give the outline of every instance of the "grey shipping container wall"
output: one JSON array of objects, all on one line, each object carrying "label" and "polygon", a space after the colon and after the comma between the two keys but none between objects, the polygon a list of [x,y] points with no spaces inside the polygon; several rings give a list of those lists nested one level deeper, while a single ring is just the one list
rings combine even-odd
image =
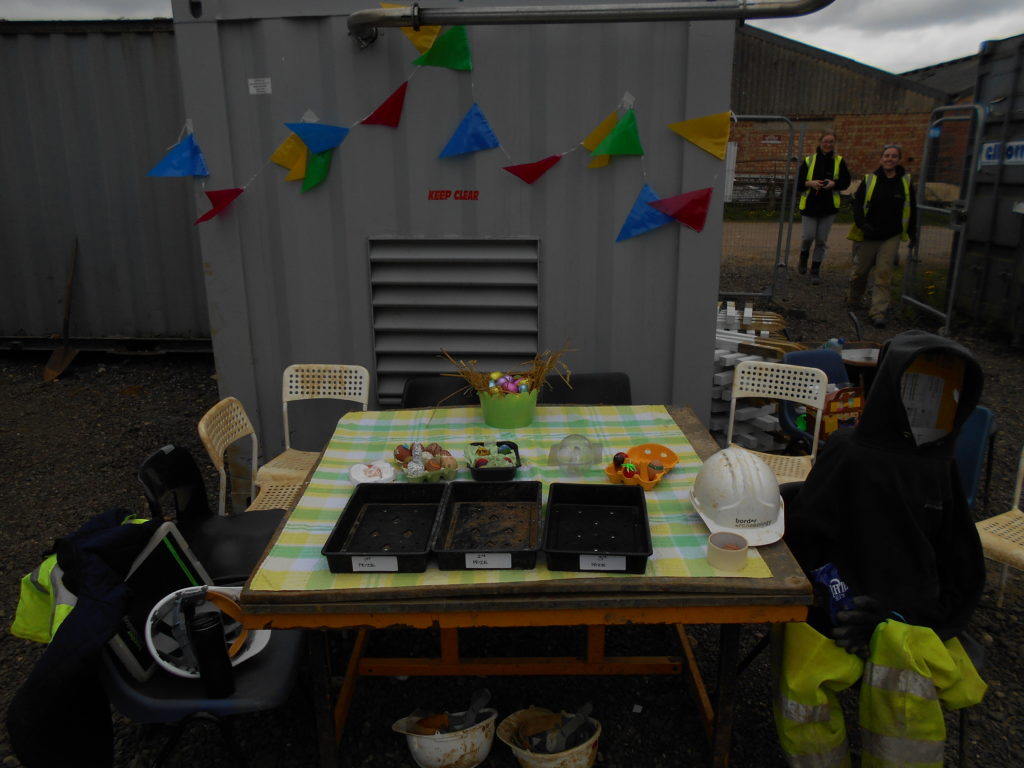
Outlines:
[{"label": "grey shipping container wall", "polygon": [[1014,344],[1019,345],[1024,337],[1024,34],[1012,38],[984,43],[979,56],[975,101],[983,107],[982,145],[974,179],[973,200],[967,223],[967,240],[957,300],[958,309],[1011,335]]},{"label": "grey shipping container wall", "polygon": [[[223,393],[238,396],[256,421],[268,455],[281,444],[280,375],[292,362],[345,362],[366,365],[377,383],[381,358],[375,326],[375,268],[395,271],[417,259],[417,241],[432,255],[449,242],[458,253],[470,242],[474,271],[493,276],[485,263],[513,250],[518,261],[515,332],[529,343],[523,320],[536,294],[536,344],[539,349],[572,348],[565,358],[573,371],[624,370],[631,375],[635,402],[690,404],[705,418],[710,394],[719,261],[724,163],[670,131],[668,123],[728,111],[734,28],[733,22],[614,23],[467,27],[473,72],[411,65],[418,53],[399,29],[383,29],[377,42],[363,50],[347,32],[347,14],[375,3],[306,1],[286,4],[235,0],[198,3],[175,0],[173,10],[185,105],[210,170],[207,189],[246,188],[225,213],[199,227],[213,342]],[[323,123],[352,128],[333,156],[327,181],[305,192],[267,159],[290,132],[284,125],[311,113]],[[711,207],[702,233],[674,223],[618,244],[615,238],[645,182],[662,198],[712,187]],[[588,168],[590,157],[578,144],[624,100],[634,100],[644,157],[615,157],[606,168]],[[438,156],[473,103],[479,105],[502,148],[442,159]],[[411,76],[400,125],[396,128],[358,124]],[[531,186],[502,168],[564,152],[562,160]],[[428,335],[420,352],[435,358],[437,339]],[[402,293],[430,303],[430,290]],[[500,325],[504,310],[499,299],[491,312]]]},{"label": "grey shipping container wall", "polygon": [[30,347],[61,330],[65,290],[75,237],[79,242],[69,321],[71,336],[110,347],[116,338],[203,340],[210,335],[198,240],[191,224],[198,184],[191,179],[146,179],[146,174],[178,138],[184,119],[172,24],[165,23],[0,24],[0,186],[0,261],[4,269],[0,289],[0,340],[6,345]]}]

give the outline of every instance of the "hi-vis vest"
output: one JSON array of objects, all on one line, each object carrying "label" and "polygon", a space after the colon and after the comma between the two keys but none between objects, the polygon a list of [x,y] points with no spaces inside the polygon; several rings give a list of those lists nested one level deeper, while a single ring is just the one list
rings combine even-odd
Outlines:
[{"label": "hi-vis vest", "polygon": [[[905,173],[902,177],[904,193],[904,204],[902,214],[902,231],[900,236],[902,241],[909,241],[910,201],[910,189],[911,181],[909,173]],[[865,174],[864,184],[867,186],[864,204],[864,216],[867,216],[871,200],[878,178],[875,173]],[[850,229],[846,239],[859,242],[864,240],[864,234],[855,223]]]},{"label": "hi-vis vest", "polygon": [[70,613],[77,601],[77,597],[63,586],[62,571],[58,564],[56,555],[52,554],[31,572],[21,579],[20,596],[14,620],[10,629],[11,633],[18,637],[43,643],[49,643],[60,625]]},{"label": "hi-vis vest", "polygon": [[[805,162],[808,167],[806,181],[812,181],[817,154],[805,157]],[[842,156],[834,155],[833,182],[838,180]],[[799,206],[799,210],[804,211],[810,190],[805,189],[801,195]],[[838,212],[840,206],[840,195],[838,190],[833,187],[833,203]]]},{"label": "hi-vis vest", "polygon": [[778,629],[772,640],[783,639],[775,648],[777,682],[774,709],[777,731],[789,765],[799,767],[850,766],[844,721],[837,694],[860,680],[860,716],[863,768],[889,768],[900,765],[913,765],[917,768],[942,768],[946,732],[942,706],[955,710],[980,702],[987,688],[956,638],[943,643],[931,629],[889,620],[878,625],[870,643],[870,658],[866,664],[805,623],[792,623]]}]

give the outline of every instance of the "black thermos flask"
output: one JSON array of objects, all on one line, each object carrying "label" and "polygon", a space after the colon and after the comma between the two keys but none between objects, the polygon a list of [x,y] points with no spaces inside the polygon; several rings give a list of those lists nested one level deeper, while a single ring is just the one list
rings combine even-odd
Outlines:
[{"label": "black thermos flask", "polygon": [[198,663],[200,676],[208,698],[224,698],[233,694],[235,689],[232,666],[229,658],[225,639],[223,623],[219,612],[205,612],[196,614],[188,624],[188,634]]}]

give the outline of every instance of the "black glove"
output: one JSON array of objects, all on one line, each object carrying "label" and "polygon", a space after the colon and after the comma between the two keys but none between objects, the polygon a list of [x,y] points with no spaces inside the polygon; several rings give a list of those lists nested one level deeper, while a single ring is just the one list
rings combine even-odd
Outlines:
[{"label": "black glove", "polygon": [[888,618],[888,612],[872,597],[865,595],[859,595],[853,598],[854,609],[837,612],[837,623],[832,632],[837,645],[865,660],[870,656],[869,643],[877,625]]}]

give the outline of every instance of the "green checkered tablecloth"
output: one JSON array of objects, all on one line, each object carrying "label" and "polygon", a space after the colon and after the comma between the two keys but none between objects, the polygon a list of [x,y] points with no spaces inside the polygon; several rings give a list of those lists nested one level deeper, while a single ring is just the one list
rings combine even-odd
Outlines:
[{"label": "green checkered tablecloth", "polygon": [[[254,575],[249,588],[257,591],[334,590],[462,584],[492,584],[596,577],[596,573],[549,571],[540,556],[536,569],[441,571],[431,562],[424,573],[331,573],[321,552],[354,487],[348,476],[352,464],[390,458],[395,445],[413,442],[439,442],[459,458],[466,443],[480,441],[513,440],[518,444],[522,464],[515,479],[542,481],[545,493],[550,482],[608,483],[601,466],[596,465],[581,475],[569,476],[548,461],[550,448],[568,434],[580,434],[599,442],[608,461],[614,452],[645,443],[660,443],[676,452],[680,461],[646,497],[654,552],[648,562],[645,577],[770,577],[771,572],[754,548],[743,571],[731,572],[715,570],[705,561],[707,529],[689,502],[689,490],[702,463],[678,426],[663,406],[562,406],[538,408],[532,425],[509,432],[485,425],[479,407],[353,412],[341,419],[317,470],[271,551]],[[601,578],[641,578],[636,575],[600,573]],[[462,466],[457,479],[471,480],[468,468]]]}]

